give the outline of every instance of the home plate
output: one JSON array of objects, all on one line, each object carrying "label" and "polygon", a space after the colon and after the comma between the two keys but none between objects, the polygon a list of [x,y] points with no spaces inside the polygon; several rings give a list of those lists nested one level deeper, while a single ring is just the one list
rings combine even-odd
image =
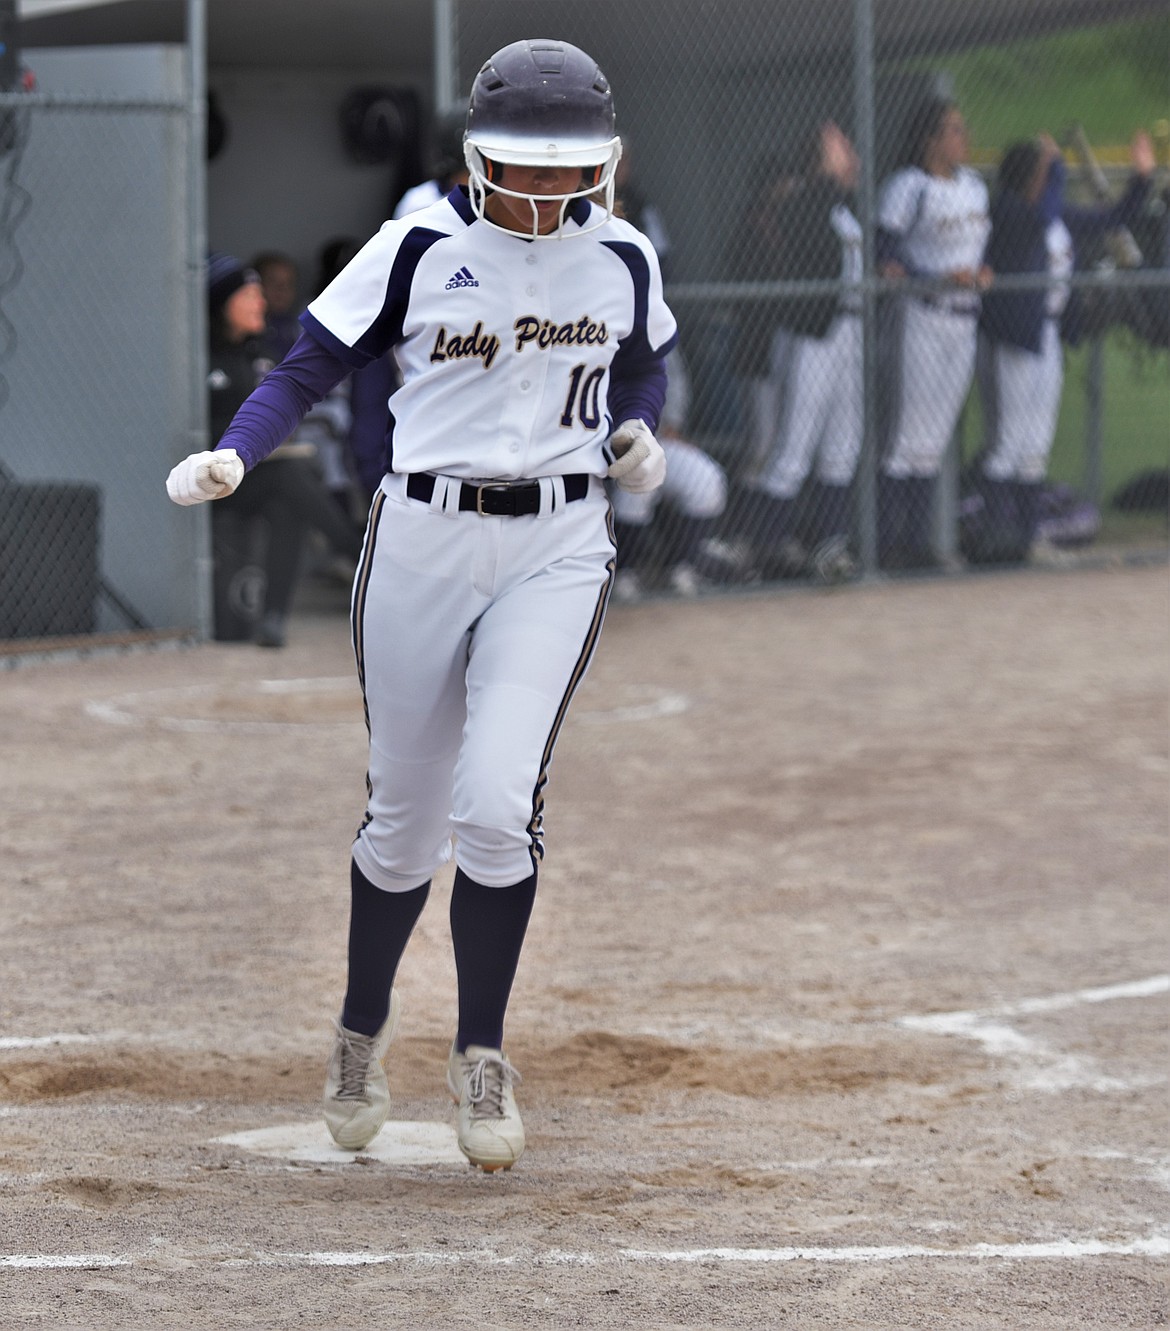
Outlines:
[{"label": "home plate", "polygon": [[441,1165],[456,1164],[466,1168],[467,1161],[458,1148],[455,1129],[447,1123],[388,1121],[370,1144],[359,1152],[342,1149],[335,1144],[322,1123],[293,1124],[232,1134],[214,1139],[216,1143],[234,1146],[265,1156],[281,1158],[300,1163],[346,1164],[359,1156],[392,1165]]}]

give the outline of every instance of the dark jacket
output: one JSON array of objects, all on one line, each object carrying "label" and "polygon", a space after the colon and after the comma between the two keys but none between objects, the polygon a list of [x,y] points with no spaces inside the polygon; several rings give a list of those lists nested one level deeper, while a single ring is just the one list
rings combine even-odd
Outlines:
[{"label": "dark jacket", "polygon": [[212,448],[220,439],[238,410],[256,386],[267,363],[262,360],[263,349],[257,340],[249,339],[242,343],[232,343],[214,334],[210,341],[208,363],[209,415],[208,421],[210,442]]},{"label": "dark jacket", "polygon": [[[1000,189],[991,205],[992,229],[984,259],[997,276],[1012,274],[1045,274],[1048,269],[1046,233],[1050,223],[1061,217],[1072,236],[1076,269],[1083,272],[1095,246],[1107,232],[1134,220],[1142,209],[1150,187],[1148,179],[1133,175],[1123,196],[1114,204],[1095,207],[1072,206],[1064,201],[1066,170],[1063,160],[1056,158],[1051,164],[1041,197],[1033,204],[1014,189]],[[1033,290],[998,290],[994,285],[983,297],[979,327],[989,338],[1039,354],[1047,311],[1047,291],[1041,287]],[[1074,344],[1081,337],[1081,299],[1075,290],[1071,295],[1062,320],[1062,336]]]},{"label": "dark jacket", "polygon": [[[838,280],[842,272],[842,240],[832,224],[832,211],[840,205],[848,205],[848,197],[837,182],[822,174],[809,179],[802,188],[785,201],[779,213],[777,226],[783,241],[778,258],[777,275],[782,281]],[[826,335],[840,307],[838,293],[822,295],[794,295],[783,298],[779,313],[779,324],[797,335],[820,338]]]},{"label": "dark jacket", "polygon": [[[1002,187],[991,201],[991,229],[984,260],[996,276],[1011,274],[1045,274],[1048,270],[1046,235],[1049,227],[1062,214],[1065,171],[1063,162],[1059,158],[1052,160],[1041,196],[1034,202],[1015,189]],[[1031,290],[998,290],[993,286],[983,297],[980,316],[980,329],[994,341],[1004,341],[1038,354],[1041,348],[1048,292],[1042,288]]]},{"label": "dark jacket", "polygon": [[[818,174],[798,181],[774,209],[759,208],[750,214],[739,247],[742,258],[740,274],[744,280],[779,281],[836,280],[842,272],[842,242],[832,224],[832,212],[837,205],[848,204],[848,196],[834,180]],[[836,294],[822,295],[780,295],[766,300],[743,303],[737,346],[737,367],[742,374],[757,377],[767,373],[773,335],[779,326],[803,336],[824,337],[840,307]]]}]

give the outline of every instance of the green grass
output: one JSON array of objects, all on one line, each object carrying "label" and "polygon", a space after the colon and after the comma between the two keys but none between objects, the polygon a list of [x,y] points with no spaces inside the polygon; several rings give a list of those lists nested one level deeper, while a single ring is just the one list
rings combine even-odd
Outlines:
[{"label": "green grass", "polygon": [[[1108,501],[1118,488],[1139,472],[1170,465],[1170,353],[1155,354],[1127,333],[1114,333],[1106,338],[1104,360],[1103,440],[1101,463],[1103,540],[1136,540],[1154,536],[1165,539],[1168,527],[1165,516],[1125,514],[1110,508]],[[1088,348],[1078,348],[1066,354],[1066,379],[1057,433],[1050,461],[1050,477],[1083,488],[1086,477],[1086,393],[1089,359]]]},{"label": "green grass", "polygon": [[1150,18],[1083,28],[1046,37],[979,47],[913,63],[909,68],[947,72],[954,80],[956,95],[968,121],[975,153],[997,152],[1009,143],[1044,130],[1057,134],[1071,122],[1080,121],[1093,145],[1125,146],[1136,128],[1170,118],[1170,12]]}]

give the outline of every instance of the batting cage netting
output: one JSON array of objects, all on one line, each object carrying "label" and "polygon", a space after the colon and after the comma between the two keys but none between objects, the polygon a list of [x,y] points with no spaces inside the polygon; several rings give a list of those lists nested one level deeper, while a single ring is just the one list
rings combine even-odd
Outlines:
[{"label": "batting cage netting", "polygon": [[[1170,6],[1159,0],[505,0],[414,0],[400,11],[431,57],[399,68],[394,48],[362,49],[299,52],[296,71],[217,32],[237,11],[209,0],[205,34],[189,27],[185,43],[132,49],[97,88],[79,51],[37,51],[37,86],[0,40],[0,661],[33,643],[115,633],[210,635],[217,559],[208,516],[167,505],[161,482],[172,462],[208,443],[205,260],[208,244],[250,257],[283,237],[307,270],[332,236],[372,232],[408,189],[439,169],[446,128],[490,53],[521,36],[566,39],[593,54],[613,87],[623,148],[617,207],[653,241],[680,330],[660,436],[669,456],[667,484],[650,497],[614,492],[619,599],[772,584],[830,583],[878,574],[1067,562],[1103,551],[1165,557],[1170,445]],[[323,468],[349,470],[356,507],[369,497],[346,449],[343,399],[299,439]],[[394,110],[393,143],[359,162],[338,137],[339,119],[357,113],[385,133]],[[210,172],[208,90],[220,87],[237,131]],[[354,227],[344,191],[358,178],[379,209]],[[292,207],[275,170],[283,133],[294,172]],[[345,167],[315,158],[313,119]],[[232,611],[243,623],[260,601],[255,586]],[[299,5],[288,4],[286,46],[296,38]],[[239,220],[242,193],[264,227]]]}]

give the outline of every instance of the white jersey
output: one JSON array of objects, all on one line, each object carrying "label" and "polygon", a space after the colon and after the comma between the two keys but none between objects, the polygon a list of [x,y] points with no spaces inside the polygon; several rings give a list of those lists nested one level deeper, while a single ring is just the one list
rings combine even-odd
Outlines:
[{"label": "white jersey", "polygon": [[[614,218],[585,235],[572,235],[595,216],[595,206],[582,199],[569,206],[564,237],[532,241],[477,222],[465,193],[459,190],[403,220],[389,220],[307,310],[301,323],[339,358],[358,369],[394,346],[404,383],[391,397],[390,471],[401,473],[431,471],[468,479],[516,479],[576,473],[604,476],[609,462],[603,449],[613,425],[606,412],[610,372],[616,357],[635,365],[665,355],[676,340],[676,323],[664,301],[658,260],[650,242],[628,223]],[[484,393],[483,376],[493,376],[492,392]]]},{"label": "white jersey", "polygon": [[1058,218],[1049,224],[1045,237],[1049,276],[1056,279],[1046,295],[1046,313],[1051,318],[1060,318],[1070,298],[1071,288],[1070,280],[1074,269],[1075,256],[1072,236],[1063,220]]},{"label": "white jersey", "polygon": [[432,204],[444,197],[444,193],[437,179],[431,179],[416,185],[407,190],[397,204],[392,215],[394,219],[400,219]]},{"label": "white jersey", "polygon": [[961,165],[952,178],[934,176],[917,167],[902,168],[883,183],[878,202],[878,226],[900,237],[902,257],[910,273],[923,276],[943,276],[960,269],[976,270],[981,264],[990,230],[989,194],[986,184],[977,171]]}]

